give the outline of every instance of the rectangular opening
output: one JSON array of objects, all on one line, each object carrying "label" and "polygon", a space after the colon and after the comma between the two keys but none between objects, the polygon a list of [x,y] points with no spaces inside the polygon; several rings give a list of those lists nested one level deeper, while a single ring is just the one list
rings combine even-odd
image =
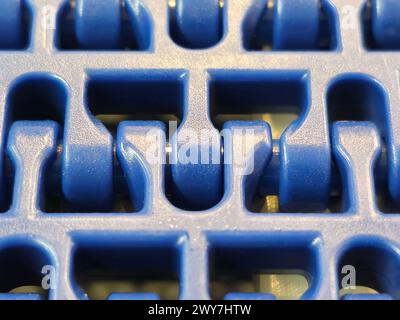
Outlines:
[{"label": "rectangular opening", "polygon": [[52,281],[54,281],[54,264],[53,257],[39,244],[23,238],[12,238],[2,244],[0,252],[0,299],[45,300],[51,298],[54,293]]},{"label": "rectangular opening", "polygon": [[184,114],[185,104],[185,91],[186,73],[183,71],[157,71],[153,70],[148,72],[98,72],[90,73],[87,86],[86,103],[90,112],[108,128],[111,134],[115,134],[116,128],[121,121],[128,120],[157,120],[162,121],[168,126],[169,121],[175,121],[179,124]]},{"label": "rectangular opening", "polygon": [[98,237],[77,244],[74,253],[73,273],[78,297],[99,300],[109,299],[111,295],[125,293],[129,294],[135,298],[145,294],[161,299],[170,300],[179,298],[180,258],[181,253],[178,238],[170,236],[151,238],[145,236],[140,239],[128,241],[124,238],[113,237],[106,241]]},{"label": "rectangular opening", "polygon": [[370,237],[362,236],[350,240],[340,257],[337,270],[339,296],[343,299],[350,299],[360,297],[370,299],[387,297],[393,299],[399,299],[400,277],[399,278],[400,263],[400,259],[397,248],[394,247],[392,243],[377,237]]},{"label": "rectangular opening", "polygon": [[221,129],[225,121],[236,120],[262,120],[268,122],[271,126],[274,139],[279,139],[281,135],[288,126],[299,117],[308,105],[308,95],[307,74],[303,72],[267,72],[241,71],[231,72],[219,71],[211,73],[210,88],[210,92],[211,118],[216,128]]},{"label": "rectangular opening", "polygon": [[223,299],[232,294],[252,294],[256,293],[268,294],[277,299],[287,299],[291,300],[307,298],[315,294],[318,283],[318,250],[317,241],[310,242],[307,237],[290,236],[276,237],[253,234],[234,236],[212,236],[209,253],[210,275],[210,294],[212,299]]}]

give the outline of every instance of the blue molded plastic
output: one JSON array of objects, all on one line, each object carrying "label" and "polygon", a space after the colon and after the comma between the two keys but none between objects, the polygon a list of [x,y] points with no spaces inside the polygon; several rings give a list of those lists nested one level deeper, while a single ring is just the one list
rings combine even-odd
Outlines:
[{"label": "blue molded plastic", "polygon": [[222,39],[226,25],[225,21],[226,17],[224,13],[226,6],[223,6],[223,1],[215,0],[199,0],[195,1],[175,0],[171,6],[170,4],[169,20],[170,18],[169,26],[171,38],[179,45],[191,49],[203,49],[211,47],[217,44]]},{"label": "blue molded plastic", "polygon": [[76,25],[75,25],[78,42],[82,48],[92,49],[109,48],[113,49],[118,48],[120,42],[121,32],[121,18],[122,12],[119,0],[104,1],[101,6],[96,5],[97,0],[77,0],[75,5]]},{"label": "blue molded plastic", "polygon": [[34,301],[44,300],[42,295],[38,294],[31,293],[27,293],[19,294],[10,293],[8,294],[0,294],[0,300],[36,300]]},{"label": "blue molded plastic", "polygon": [[63,50],[135,50],[148,51],[152,50],[152,35],[153,25],[149,14],[140,0],[124,0],[96,1],[79,0],[75,2],[69,1],[65,1],[57,16],[57,34],[56,45]]},{"label": "blue molded plastic", "polygon": [[160,298],[157,294],[151,293],[112,293],[108,298],[108,300],[160,300]]},{"label": "blue molded plastic", "polygon": [[[87,281],[115,278],[129,281],[160,281],[170,284],[175,299],[278,299],[276,292],[261,292],[256,288],[242,292],[233,284],[262,273],[291,273],[303,275],[310,285],[300,299],[400,299],[400,160],[400,103],[398,26],[400,15],[397,2],[389,0],[301,0],[225,0],[177,1],[143,0],[53,0],[3,0],[0,4],[0,98],[0,188],[0,299],[92,299]],[[163,290],[137,286],[130,290],[108,292],[104,299],[166,299]],[[340,293],[348,265],[356,269],[356,285],[372,287],[377,294]],[[42,293],[13,290],[31,285],[43,287]],[[346,20],[353,11],[356,23]],[[278,126],[275,117],[283,122]]]},{"label": "blue molded plastic", "polygon": [[1,35],[0,42],[0,49],[23,49],[27,47],[30,38],[31,18],[31,9],[28,1],[24,0],[5,0],[0,3],[0,31]]},{"label": "blue molded plastic", "polygon": [[[310,0],[290,2],[277,0],[274,9],[274,16],[280,18],[275,20],[273,28],[273,47],[278,50],[296,48],[304,50],[318,48],[320,28],[319,17],[320,13],[319,0]],[[303,13],[300,17],[299,10]],[[296,29],[296,33],[292,31]]]},{"label": "blue molded plastic", "polygon": [[270,294],[254,293],[256,294],[248,293],[230,293],[225,296],[224,300],[276,300],[276,298],[274,295]]},{"label": "blue molded plastic", "polygon": [[315,50],[336,50],[340,49],[340,44],[338,22],[338,16],[335,7],[331,4],[330,0],[300,0],[296,1],[278,0],[271,1],[267,0],[254,0],[246,15],[242,27],[242,34],[244,47],[248,50],[262,50],[293,51],[300,50],[304,51]]},{"label": "blue molded plastic", "polygon": [[398,17],[398,13],[400,9],[400,2],[396,0],[371,0],[371,18],[373,39],[375,44],[377,48],[382,49],[400,49],[400,21]]},{"label": "blue molded plastic", "polygon": [[348,294],[350,295],[345,295],[341,298],[344,300],[393,300],[393,299],[390,295],[382,294]]}]

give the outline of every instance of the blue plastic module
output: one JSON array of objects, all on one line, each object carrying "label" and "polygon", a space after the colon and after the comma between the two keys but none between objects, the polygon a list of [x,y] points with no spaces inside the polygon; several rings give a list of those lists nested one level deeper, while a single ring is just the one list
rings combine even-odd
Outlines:
[{"label": "blue plastic module", "polygon": [[0,299],[90,299],[106,281],[109,288],[103,299],[282,299],[272,282],[262,284],[260,278],[291,274],[304,276],[307,286],[297,297],[303,299],[400,299],[400,0],[0,0],[0,154]]}]

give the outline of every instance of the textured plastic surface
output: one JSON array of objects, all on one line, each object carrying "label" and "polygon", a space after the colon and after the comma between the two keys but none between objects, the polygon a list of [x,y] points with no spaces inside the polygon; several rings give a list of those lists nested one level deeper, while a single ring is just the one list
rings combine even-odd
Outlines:
[{"label": "textured plastic surface", "polygon": [[76,3],[76,26],[75,24],[78,42],[82,48],[103,49],[109,48],[114,49],[119,47],[121,32],[121,16],[122,12],[119,0],[114,0],[106,1],[100,6],[95,4],[99,1],[94,0],[90,1],[86,0],[78,0]]},{"label": "textured plastic surface", "polygon": [[172,39],[180,45],[184,47],[195,49],[199,49],[211,47],[217,44],[223,36],[224,23],[223,2],[212,0],[200,0],[195,2],[182,0],[176,0],[175,5],[170,7],[170,32]]},{"label": "textured plastic surface", "polygon": [[[344,295],[346,299],[400,299],[400,104],[399,53],[398,30],[400,15],[397,0],[320,0],[301,1],[285,0],[166,1],[157,0],[127,1],[2,0],[0,4],[1,125],[0,136],[1,165],[0,264],[0,299],[88,299],[88,294],[81,285],[84,277],[99,271],[159,278],[178,281],[180,299],[207,299],[218,296],[210,283],[256,274],[264,270],[300,271],[306,275],[310,286],[301,299],[339,299],[343,266],[350,265],[362,271],[358,284],[372,287],[382,294]],[[295,113],[280,137],[274,136],[274,124],[242,115]],[[50,289],[44,294],[8,292],[16,287],[41,283],[44,275],[42,266],[54,267]],[[160,293],[143,290],[139,292],[111,292],[109,299],[163,299]],[[228,292],[221,297],[228,299],[275,299],[273,292]],[[275,213],[254,209],[255,199],[278,195],[279,205]],[[111,128],[101,122],[101,115],[124,115],[124,121]],[[179,120],[175,131],[163,121],[165,114]],[[115,208],[120,196],[131,203],[129,207]],[[237,161],[235,150],[245,151],[244,163]],[[247,129],[253,133],[243,148],[243,134]],[[341,207],[331,206],[332,198],[341,198]],[[182,162],[180,155],[193,152],[188,162]],[[214,162],[197,163],[215,155]],[[209,134],[207,141],[200,140],[204,130]],[[231,133],[220,137],[221,128]]]},{"label": "textured plastic surface", "polygon": [[390,0],[382,1],[376,0],[372,2],[372,14],[371,18],[372,22],[373,37],[378,48],[383,49],[400,49],[400,22],[398,18],[397,13],[400,9],[400,3],[395,0]]},{"label": "textured plastic surface", "polygon": [[23,0],[18,0],[14,1],[3,1],[0,5],[0,31],[2,35],[0,42],[0,48],[8,48],[17,49],[27,47],[27,35],[30,22],[24,15],[24,10],[27,10]]},{"label": "textured plastic surface", "polygon": [[[307,0],[303,1],[294,1],[296,2],[280,1],[276,1],[274,16],[280,18],[275,20],[273,30],[274,48],[278,49],[278,50],[294,48],[301,49],[312,49],[318,47],[318,41],[320,30],[319,15],[320,17],[320,7],[319,0]],[[299,11],[303,13],[299,16]],[[293,30],[297,30],[297,32],[293,32]]]}]

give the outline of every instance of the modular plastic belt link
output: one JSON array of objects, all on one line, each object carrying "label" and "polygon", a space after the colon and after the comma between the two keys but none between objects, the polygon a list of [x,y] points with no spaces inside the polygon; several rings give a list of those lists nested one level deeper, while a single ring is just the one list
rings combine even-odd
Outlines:
[{"label": "modular plastic belt link", "polygon": [[[281,141],[282,165],[279,193],[282,209],[290,211],[302,204],[305,210],[321,211],[327,204],[329,193],[329,180],[330,170],[327,129],[312,122],[313,127],[305,120],[301,126],[291,126]],[[103,133],[104,146],[97,145],[87,161],[83,161],[82,155],[77,155],[80,151],[79,143],[69,141],[65,149],[66,158],[64,162],[65,176],[63,183],[63,190],[69,202],[80,209],[84,209],[86,204],[91,201],[93,208],[110,208],[112,191],[112,147],[110,139]],[[319,0],[300,2],[294,5],[286,1],[277,1],[275,9],[277,18],[274,22],[274,48],[279,49],[302,48],[307,49],[318,47],[320,12]],[[218,203],[222,193],[222,182],[221,165],[188,165],[178,164],[172,166],[173,188],[178,206],[190,209],[207,209]],[[201,4],[177,1],[175,11],[179,15],[172,20],[180,40],[197,48],[210,46],[219,39],[221,24],[220,3],[216,1],[205,1]],[[118,34],[121,28],[117,26],[120,20],[120,1],[107,1],[107,8],[100,5],[95,5],[95,1],[78,1],[76,5],[76,26],[78,42],[84,47],[98,47],[99,42],[111,47],[117,47],[110,39],[119,39]],[[198,104],[190,99],[200,99],[197,95],[192,97],[193,90],[189,90],[187,118],[172,141],[172,163],[178,162],[174,158],[181,145],[185,143],[185,129],[197,130],[198,134],[205,129],[203,119],[191,121],[192,107]],[[109,20],[102,21],[101,28],[106,29],[108,33],[98,32],[99,25],[94,17],[98,15],[95,10],[107,10]],[[87,179],[82,178],[82,174],[88,174],[87,170],[78,171],[80,167],[94,162],[96,158],[103,163],[93,167]],[[288,26],[293,27],[293,22],[302,26],[295,30],[304,30],[303,37],[290,32]],[[215,150],[221,150],[217,139],[212,139],[215,144],[210,146],[210,155],[215,154]],[[297,13],[299,9],[309,15],[300,19]],[[81,178],[97,188],[82,185]],[[80,192],[83,188],[87,190],[97,190],[93,194]],[[309,168],[321,174],[315,175],[306,172]],[[201,25],[188,25],[193,21],[202,21]],[[99,190],[99,180],[101,176],[103,188]],[[310,21],[306,28],[302,25],[303,21]],[[187,181],[191,181],[191,189],[187,188]],[[312,110],[316,120],[318,111]],[[131,7],[130,0],[127,4],[128,12]],[[93,34],[101,35],[101,38],[92,37]],[[304,39],[304,43],[298,43],[299,39]],[[80,176],[79,182],[75,182],[77,176]],[[210,29],[208,34],[203,27]],[[203,112],[206,114],[207,104]],[[312,147],[308,142],[312,141]],[[301,159],[297,158],[301,153]],[[209,35],[206,40],[205,34]],[[196,121],[203,126],[197,125]]]},{"label": "modular plastic belt link", "polygon": [[[138,157],[136,166],[132,167],[127,166],[125,162],[126,158],[129,154],[124,153],[119,134],[115,145],[113,144],[112,160],[110,166],[114,174],[112,178],[115,190],[118,190],[119,195],[128,195],[130,191],[135,193],[138,192],[142,194],[140,202],[142,205],[144,201],[144,192],[147,183],[145,178],[143,168],[139,170],[140,157],[144,155],[135,155]],[[279,184],[284,178],[280,174],[281,170],[278,166],[273,164],[270,166],[266,163],[260,168],[259,179],[261,184],[260,188],[268,190],[268,194],[279,194]],[[62,191],[60,187],[63,177],[61,164],[62,162],[62,144],[59,144],[53,157],[55,160],[50,163],[48,171],[50,176],[47,182],[51,184],[47,187],[53,196],[62,196]],[[198,188],[197,197],[193,202],[197,201],[196,208],[200,205],[209,207],[210,197],[213,204],[217,202],[221,199],[221,187],[215,192],[210,191],[210,187],[215,188],[215,186],[210,186],[206,191],[202,185]],[[162,130],[164,136],[166,136],[165,127],[161,122],[127,122],[122,124],[124,128],[129,124],[133,128],[137,126],[139,129],[143,126],[153,126]],[[199,166],[194,164],[189,168],[184,168],[184,172],[191,180],[202,171]],[[14,178],[13,164],[7,161],[6,166],[9,183],[14,182]],[[166,151],[170,148],[165,147],[159,151],[162,157],[161,164],[167,163],[167,158],[172,156]],[[125,179],[132,180],[130,172],[134,175],[138,174],[135,189],[134,191],[131,186],[126,184]],[[260,126],[256,123],[244,122],[242,132],[252,131],[254,126]],[[275,152],[273,156],[277,159],[273,163],[279,163],[283,156],[279,152]],[[340,188],[339,181],[335,181],[332,192],[337,192]],[[328,166],[327,170],[328,174],[327,178],[328,180],[332,169],[336,174],[336,169]],[[222,171],[222,165],[212,165],[217,170]],[[204,205],[204,201],[200,202],[201,196],[208,197],[207,201]],[[222,179],[221,174],[217,172],[215,175],[218,180]],[[184,206],[190,205],[185,200],[181,200]],[[225,154],[222,152],[219,156],[222,160]],[[276,149],[279,149],[278,142],[275,141]],[[106,207],[100,207],[99,210],[104,211]],[[184,176],[177,179],[184,181]],[[136,208],[144,208],[141,204]],[[17,122],[21,127],[24,123]],[[326,207],[326,202],[321,204]],[[92,212],[94,207],[89,207]],[[311,199],[315,202],[315,197]],[[221,185],[221,181],[219,181],[219,186]],[[134,203],[137,204],[134,197]],[[272,137],[268,138],[272,141]],[[179,166],[187,166],[181,164]],[[211,183],[207,180],[207,184]],[[149,138],[144,135],[144,138]]]},{"label": "modular plastic belt link", "polygon": [[[231,284],[268,271],[303,273],[309,286],[300,299],[400,299],[399,213],[400,195],[400,92],[398,74],[400,39],[400,1],[394,0],[294,0],[169,0],[58,0],[51,4],[44,0],[1,0],[0,5],[0,74],[1,163],[0,268],[0,299],[88,299],[90,295],[84,281],[99,274],[177,282],[175,297],[185,299],[276,299],[274,291],[242,292]],[[341,293],[344,268],[351,266],[358,272],[357,284],[375,289],[374,294]],[[131,292],[110,292],[108,299],[164,299],[164,292],[147,288]],[[43,294],[8,292],[19,285],[41,283],[46,271],[54,275]],[[274,195],[278,200],[278,209],[263,211],[258,203]],[[279,134],[273,115],[292,116]],[[177,128],[172,128],[168,118],[176,120]],[[355,24],[345,18],[354,13]],[[120,200],[125,208],[115,209]]]},{"label": "modular plastic belt link", "polygon": [[[280,147],[280,142],[276,140],[272,140],[272,150],[271,159],[262,171],[258,187],[260,188],[262,194],[275,195],[279,195],[280,169],[280,161],[281,155],[279,151]],[[114,143],[113,152],[113,181],[117,195],[124,196],[129,195],[129,190],[126,181],[127,176],[126,172],[133,168],[125,167],[123,163],[120,163],[121,155],[117,155],[119,148]],[[62,144],[59,143],[56,149],[55,158],[49,165],[49,170],[48,188],[53,196],[62,196],[62,191],[60,188],[62,176],[61,157]],[[382,146],[381,156],[379,157],[375,166],[375,182],[378,188],[384,186],[387,182],[387,151],[385,146]],[[338,194],[342,187],[342,182],[336,165],[331,161],[330,174],[331,178],[329,190],[330,194]],[[14,176],[13,165],[10,160],[6,158],[5,169],[8,174],[7,177],[8,183],[14,182]],[[164,163],[166,162],[170,152],[170,148],[168,144],[160,151],[164,156]],[[154,125],[161,128],[165,136],[165,126],[161,123],[155,121]],[[248,123],[241,131],[253,130],[252,124]],[[142,179],[138,185],[139,189],[144,189],[146,181]],[[142,122],[146,126],[151,126],[153,122]],[[223,158],[224,154],[222,147],[221,157]]]},{"label": "modular plastic belt link", "polygon": [[[146,138],[147,143],[149,140],[149,136],[145,136],[155,130],[160,136],[154,141],[162,141],[162,147],[156,146],[159,154],[154,154],[160,157],[159,163],[164,166],[167,160],[167,146],[165,127],[163,123],[157,122],[137,121],[139,122],[125,122],[121,124],[114,148],[115,152],[113,156],[113,171],[117,175],[114,179],[116,187],[120,194],[128,194],[130,191],[134,203],[139,203],[139,208],[142,208],[145,201],[146,179],[146,170],[142,165],[143,161],[141,159],[146,155],[136,152],[129,152],[128,144],[131,148],[135,149],[135,143],[128,143],[127,133],[145,132],[140,136]],[[270,131],[266,138],[270,149],[265,155],[265,159],[258,159],[262,164],[256,163],[258,168],[256,176],[258,180],[258,186],[262,189],[267,190],[265,194],[276,194],[279,190],[280,173],[279,162],[282,156],[280,155],[278,142],[273,142]],[[39,162],[36,164],[40,167],[28,171],[34,175],[47,166],[50,168],[51,176],[48,181],[52,184],[49,188],[56,195],[60,196],[60,181],[62,177],[60,164],[62,145],[53,148],[51,162],[47,159],[43,159],[43,163]],[[21,121],[14,124],[11,130],[23,130],[26,125],[26,140],[28,141],[30,125],[34,128],[43,126],[46,127],[52,125],[57,133],[59,129],[56,123],[35,121]],[[266,125],[262,123],[232,121],[225,125],[224,129],[232,130],[231,127],[240,126],[242,134],[249,131],[253,132],[254,129]],[[375,164],[379,186],[387,182],[386,176],[386,155],[382,155],[382,150],[380,150],[379,156],[380,163]],[[341,180],[336,179],[331,182],[330,191],[335,194],[341,189]],[[228,163],[232,164],[231,158],[233,151],[230,146],[225,146],[225,157],[228,157]],[[16,165],[7,161],[7,172],[13,173],[12,167],[25,167],[28,163]],[[351,129],[353,124],[357,130],[358,122],[348,122],[347,127]],[[334,176],[339,174],[335,166],[330,169]],[[11,182],[19,178],[9,175],[8,178]],[[57,134],[53,138],[55,141],[51,143],[56,145],[57,139]],[[123,181],[128,178],[128,185]],[[222,153],[220,158],[224,158],[224,153]],[[29,162],[29,157],[27,157],[26,162]],[[136,143],[142,142],[137,139]],[[15,154],[11,157],[15,159]],[[22,158],[19,155],[17,159]],[[271,151],[275,149],[275,153]],[[18,175],[18,171],[14,174]],[[273,158],[277,160],[270,160]],[[28,155],[32,154],[27,152]]]},{"label": "modular plastic belt link", "polygon": [[[281,140],[281,176],[279,188],[280,203],[283,210],[292,211],[301,206],[306,210],[319,211],[326,207],[329,195],[330,166],[327,128],[316,122],[318,117],[323,124],[321,112],[316,107],[311,111],[314,115],[312,122],[305,119],[303,124],[297,123],[289,128]],[[66,198],[76,209],[87,210],[87,203],[91,203],[91,210],[101,209],[106,210],[111,208],[113,188],[112,177],[112,138],[100,128],[96,128],[92,123],[87,123],[87,130],[92,130],[90,136],[98,136],[96,145],[82,139],[81,134],[76,142],[73,134],[79,130],[73,127],[75,123],[81,124],[87,117],[73,111],[70,130],[65,147],[63,190]],[[320,6],[318,0],[311,0],[294,4],[286,1],[277,1],[275,6],[274,35],[274,46],[277,50],[288,49],[310,49],[318,47],[320,32]],[[192,210],[204,210],[216,205],[222,197],[222,176],[221,165],[195,164],[178,164],[171,166],[174,198],[178,199],[176,205]],[[174,11],[178,14],[171,19],[173,34],[180,44],[186,44],[194,48],[208,47],[220,40],[222,24],[221,2],[209,0],[200,3],[177,0]],[[121,29],[119,25],[121,8],[119,1],[109,1],[106,8],[92,0],[76,2],[76,32],[78,41],[82,48],[100,48],[100,44],[113,48],[119,47],[111,39],[116,40]],[[187,139],[186,134],[187,129],[196,131],[198,135],[208,121],[197,116],[201,114],[207,115],[207,102],[199,109],[198,101],[206,96],[206,92],[198,88],[189,91],[186,118],[172,141],[172,164],[179,161],[174,158]],[[211,138],[210,156],[214,155],[221,147],[215,131],[215,139]],[[108,12],[107,19],[99,24],[95,17],[102,12]],[[133,7],[131,1],[126,1],[125,11],[131,12]],[[299,17],[297,11],[307,12],[307,17]],[[297,30],[303,30],[304,34],[299,35],[292,32],[293,28]],[[85,170],[90,162],[91,170]],[[189,180],[191,188],[186,187]],[[297,23],[301,28],[292,25]],[[192,25],[192,21],[196,21],[196,25]],[[319,175],[311,174],[318,171]],[[304,20],[309,24],[304,26]]]},{"label": "modular plastic belt link", "polygon": [[[16,169],[14,192],[15,197],[12,206],[13,211],[27,214],[30,218],[40,213],[40,181],[46,165],[56,154],[56,146],[58,126],[54,121],[18,121],[11,126],[7,148],[7,152]],[[381,150],[381,140],[375,125],[369,122],[336,122],[332,129],[332,142],[333,152],[348,188],[344,193],[349,213],[370,212],[374,210],[373,204],[373,169]],[[131,199],[135,202],[143,205],[155,194],[145,187],[147,180],[147,185],[153,185],[164,176],[161,164],[165,157],[165,129],[162,124],[151,122],[125,122],[119,126],[117,138],[117,153],[127,177]],[[226,140],[225,153],[225,162],[230,163],[235,163],[235,150],[243,138],[242,134],[237,134],[237,129],[253,129],[252,141],[247,141],[244,154],[248,155],[246,164],[239,166],[227,165],[225,169],[226,173],[226,184],[234,183],[234,179],[241,179],[246,176],[247,166],[254,162],[254,167],[250,176],[245,179],[247,192],[254,192],[264,169],[272,155],[272,144],[271,133],[268,125],[261,123],[251,123],[234,121],[226,123],[225,128],[230,130],[234,133]],[[159,160],[158,165],[149,166],[151,160],[145,156],[150,149],[155,150]],[[246,295],[231,293],[225,299],[247,298]],[[256,298],[271,299],[270,295],[259,294],[259,296],[252,294],[248,298]],[[150,146],[146,141],[149,137],[149,133],[158,143]],[[133,296],[117,295],[112,298],[139,298],[141,295]],[[162,185],[158,185],[156,189],[162,190]]]}]

